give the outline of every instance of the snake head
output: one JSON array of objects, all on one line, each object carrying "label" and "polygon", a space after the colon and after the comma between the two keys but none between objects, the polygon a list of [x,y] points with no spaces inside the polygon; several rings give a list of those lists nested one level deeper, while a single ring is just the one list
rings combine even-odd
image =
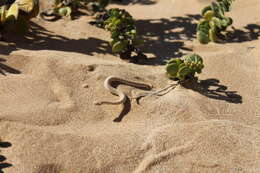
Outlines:
[{"label": "snake head", "polygon": [[102,102],[98,102],[96,101],[95,100],[94,105],[102,105]]},{"label": "snake head", "polygon": [[147,90],[151,90],[154,86],[152,84],[149,83],[144,85],[147,85],[143,87],[147,89]]}]

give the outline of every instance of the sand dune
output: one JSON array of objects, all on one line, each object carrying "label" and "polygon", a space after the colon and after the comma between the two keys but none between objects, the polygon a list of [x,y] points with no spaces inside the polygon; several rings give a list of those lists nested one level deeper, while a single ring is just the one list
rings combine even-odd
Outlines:
[{"label": "sand dune", "polygon": [[[260,78],[259,71],[260,41],[260,16],[256,14],[260,11],[259,0],[235,1],[232,11],[229,15],[234,19],[236,30],[232,32],[231,38],[226,44],[216,44],[200,45],[195,38],[195,30],[200,10],[210,0],[161,0],[151,1],[147,0],[128,5],[119,5],[113,4],[109,7],[118,7],[127,9],[136,19],[139,32],[147,42],[141,49],[151,58],[145,65],[129,63],[122,60],[112,53],[107,43],[110,39],[108,32],[87,24],[91,17],[83,16],[74,21],[62,20],[55,22],[46,22],[39,18],[33,19],[33,30],[25,39],[11,35],[8,38],[9,45],[0,45],[0,73],[0,111],[1,153],[0,172],[11,173],[59,173],[63,171],[70,173],[90,173],[94,172],[115,173],[168,172],[189,173],[256,173],[260,172]],[[172,57],[177,57],[190,51],[200,54],[204,59],[205,67],[199,77],[199,83],[189,83],[185,86],[178,86],[167,94],[162,96],[152,96],[141,99],[139,104],[132,98],[145,90],[123,85],[118,86],[130,97],[125,105],[103,105],[99,106],[92,104],[98,100],[114,100],[118,99],[105,90],[103,83],[106,78],[111,75],[133,81],[152,84],[156,90],[175,82],[165,78],[164,61]]]}]

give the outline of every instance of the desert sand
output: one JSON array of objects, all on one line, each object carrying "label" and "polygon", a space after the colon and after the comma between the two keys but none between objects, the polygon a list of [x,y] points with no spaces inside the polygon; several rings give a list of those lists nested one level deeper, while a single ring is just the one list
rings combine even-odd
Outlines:
[{"label": "desert sand", "polygon": [[[213,43],[202,45],[195,39],[196,24],[200,17],[200,10],[211,1],[207,0],[140,0],[135,3],[113,4],[108,8],[117,7],[126,9],[134,16],[140,36],[146,40],[146,44],[141,48],[150,59],[144,64],[135,64],[122,60],[112,52],[108,44],[110,37],[108,32],[88,24],[91,16],[82,16],[73,21],[63,20],[48,22],[38,18],[32,19],[32,31],[24,38],[11,35],[7,37],[8,44],[1,44],[0,49],[0,121],[1,155],[0,172],[9,173],[59,173],[63,171],[67,173],[183,173],[260,173],[260,76],[259,72],[260,44],[260,5],[259,0],[236,0],[231,13],[227,13],[234,19],[234,30],[229,28],[230,36],[226,43],[221,44]],[[104,88],[103,81],[110,75],[133,81],[152,84],[156,90],[175,82],[165,78],[165,60],[193,52],[203,56],[205,67],[202,74],[197,75],[200,83],[193,83],[185,87],[179,85],[167,94],[162,96],[152,96],[141,99],[139,105],[131,96],[144,91],[124,85],[118,85],[129,97],[125,105],[93,105],[96,100],[114,100],[119,99]]]}]

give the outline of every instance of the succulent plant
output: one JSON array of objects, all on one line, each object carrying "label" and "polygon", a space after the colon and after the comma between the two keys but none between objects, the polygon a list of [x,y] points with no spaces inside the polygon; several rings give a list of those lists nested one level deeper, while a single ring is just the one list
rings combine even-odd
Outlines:
[{"label": "succulent plant", "polygon": [[29,20],[32,18],[37,16],[39,11],[39,1],[37,0],[18,0],[14,1],[9,1],[0,7],[0,32],[2,33],[6,31],[12,31],[23,33],[28,29],[29,25]]},{"label": "succulent plant", "polygon": [[41,13],[41,15],[45,20],[44,16],[50,16],[67,17],[71,19],[72,19],[75,13],[79,11],[80,8],[92,10],[91,11],[94,13],[98,12],[103,11],[108,4],[109,4],[110,0],[55,0],[55,2],[53,6],[53,9],[49,9]]},{"label": "succulent plant", "polygon": [[110,43],[113,52],[118,53],[119,53],[120,57],[124,59],[129,59],[133,57],[132,54],[134,51],[137,55],[136,57],[145,56],[137,47],[143,43],[143,41],[138,39],[137,36],[137,31],[133,17],[126,11],[122,9],[114,8],[113,8],[95,18],[98,19],[93,23],[100,27],[104,28],[109,31],[110,31],[112,40]]},{"label": "succulent plant", "polygon": [[200,43],[205,44],[209,43],[211,41],[216,42],[223,34],[226,30],[228,26],[232,25],[233,21],[232,18],[228,17],[225,16],[225,12],[229,12],[231,8],[231,5],[234,0],[217,0],[217,2],[212,2],[211,5],[207,6],[202,10],[202,14],[203,18],[199,23],[197,26],[197,39],[198,39]]},{"label": "succulent plant", "polygon": [[171,79],[177,79],[181,81],[182,81],[186,79],[193,78],[196,72],[197,73],[201,73],[203,68],[204,68],[203,61],[203,60],[199,55],[195,54],[190,54],[186,55],[181,58],[173,58],[168,61],[166,65],[167,78],[168,77]]}]

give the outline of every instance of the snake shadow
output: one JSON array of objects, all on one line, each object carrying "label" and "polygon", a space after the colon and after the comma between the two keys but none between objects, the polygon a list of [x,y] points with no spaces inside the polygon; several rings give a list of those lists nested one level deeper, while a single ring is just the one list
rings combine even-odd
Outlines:
[{"label": "snake shadow", "polygon": [[190,89],[203,95],[209,98],[213,99],[222,100],[231,103],[237,104],[241,104],[242,102],[242,96],[238,94],[237,95],[237,91],[228,91],[228,87],[224,85],[220,84],[220,80],[212,78],[204,80],[200,80],[198,81],[197,79],[191,80],[186,83],[182,84],[182,86],[188,89]]},{"label": "snake shadow", "polygon": [[126,115],[130,112],[131,108],[131,102],[129,98],[130,97],[126,97],[126,101],[124,102],[122,111],[121,112],[118,117],[113,120],[115,122],[121,122]]},{"label": "snake shadow", "polygon": [[[131,105],[131,101],[127,95],[126,96],[126,101],[124,102],[122,110],[118,116],[119,117],[117,117],[112,121],[115,122],[121,122],[126,115],[130,112],[132,106]],[[112,83],[111,86],[115,88],[117,88],[119,84],[121,84],[120,82],[116,82],[116,81]],[[151,90],[144,87],[132,86],[132,87],[143,90]]]},{"label": "snake shadow", "polygon": [[[4,173],[4,170],[3,169],[13,166],[13,165],[5,161],[8,159],[4,156],[2,155],[0,155],[0,173]],[[12,146],[13,145],[9,142],[0,142],[0,148],[8,148]]]}]

